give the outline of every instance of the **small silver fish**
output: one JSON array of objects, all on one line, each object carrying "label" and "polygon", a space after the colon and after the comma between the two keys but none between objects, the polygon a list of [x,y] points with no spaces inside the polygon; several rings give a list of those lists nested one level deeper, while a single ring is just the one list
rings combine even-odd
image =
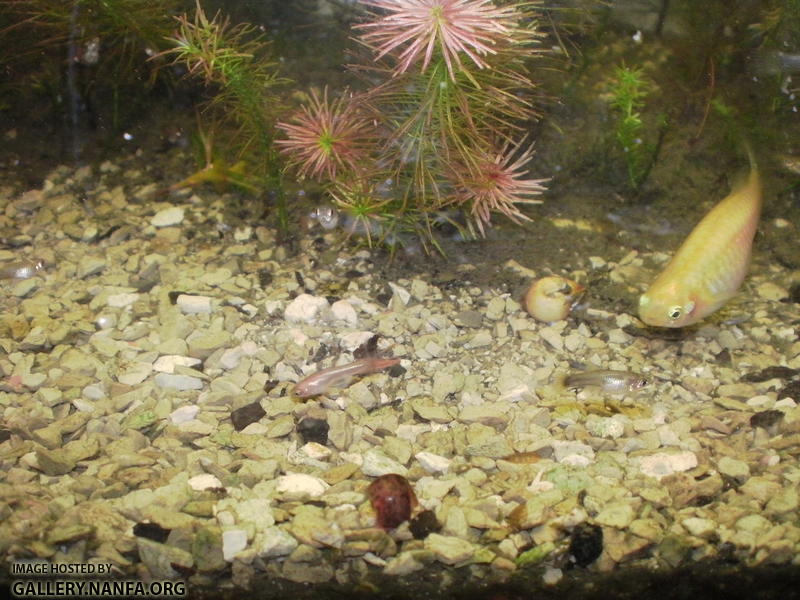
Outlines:
[{"label": "small silver fish", "polygon": [[800,54],[785,53],[780,51],[767,51],[758,52],[752,59],[752,67],[754,72],[758,75],[769,75],[793,73],[800,72]]},{"label": "small silver fish", "polygon": [[0,265],[0,279],[27,279],[35,276],[44,266],[43,261],[40,260],[36,261],[26,261],[14,262],[3,265]]},{"label": "small silver fish", "polygon": [[567,389],[580,389],[586,387],[596,387],[607,393],[623,393],[636,391],[649,384],[648,378],[639,373],[616,370],[592,370],[568,374],[562,382]]},{"label": "small silver fish", "polygon": [[321,370],[307,377],[299,382],[294,389],[294,394],[300,398],[306,398],[326,393],[328,389],[346,387],[353,377],[377,372],[400,363],[400,358],[387,358],[367,357],[344,365],[336,366]]}]

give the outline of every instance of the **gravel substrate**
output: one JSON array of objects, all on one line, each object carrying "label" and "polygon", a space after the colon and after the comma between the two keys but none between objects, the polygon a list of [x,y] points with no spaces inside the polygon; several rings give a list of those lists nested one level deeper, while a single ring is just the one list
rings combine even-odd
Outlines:
[{"label": "gravel substrate", "polygon": [[[51,561],[112,563],[120,576],[145,580],[184,579],[197,588],[253,587],[263,580],[354,586],[385,576],[437,577],[440,582],[502,581],[525,572],[536,585],[557,585],[568,569],[605,572],[637,566],[669,571],[705,559],[722,558],[748,565],[800,565],[799,505],[800,401],[800,306],[789,299],[793,273],[779,266],[751,274],[740,300],[698,328],[669,335],[642,329],[634,316],[606,311],[588,289],[588,303],[564,321],[542,325],[526,314],[511,293],[470,283],[478,264],[454,265],[447,279],[424,273],[388,282],[382,275],[385,256],[338,242],[335,234],[301,240],[301,252],[291,256],[267,227],[226,225],[223,197],[202,191],[151,201],[154,188],[138,172],[107,162],[98,169],[58,169],[39,190],[2,197],[0,265],[44,263],[30,278],[2,280],[0,327],[0,550],[4,561],[38,558]],[[305,402],[292,397],[293,383],[322,368],[352,361],[354,352],[376,334],[380,355],[401,357],[401,365],[360,379],[344,389]],[[407,477],[419,501],[412,520],[391,531],[379,529],[366,490],[373,479],[390,472]],[[669,256],[631,253],[620,261],[592,255],[574,279],[603,277],[637,295]],[[653,383],[635,394],[612,396],[588,389],[574,392],[557,383],[577,366],[643,372]],[[505,265],[523,281],[535,276],[518,256]]]}]

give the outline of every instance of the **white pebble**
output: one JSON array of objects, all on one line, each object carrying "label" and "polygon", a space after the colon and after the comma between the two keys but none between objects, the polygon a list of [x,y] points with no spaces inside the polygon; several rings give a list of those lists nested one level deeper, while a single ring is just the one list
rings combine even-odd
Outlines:
[{"label": "white pebble", "polygon": [[154,371],[165,373],[173,373],[176,366],[183,366],[192,367],[203,362],[199,359],[191,357],[176,355],[163,355],[156,360],[153,364],[152,367]]},{"label": "white pebble", "polygon": [[175,206],[177,207],[170,207],[157,212],[152,218],[150,222],[155,227],[165,227],[179,224],[183,221],[184,215],[184,208]]},{"label": "white pebble", "polygon": [[318,460],[324,460],[330,457],[332,453],[330,449],[323,445],[316,442],[308,442],[298,449],[309,457]]},{"label": "white pebble", "polygon": [[175,424],[187,422],[195,418],[199,412],[200,408],[196,405],[186,405],[178,408],[171,413],[170,414],[170,420]]},{"label": "white pebble", "polygon": [[329,302],[323,297],[317,297],[307,294],[299,294],[286,308],[284,312],[285,319],[290,322],[303,322],[310,323],[325,315],[329,308]]},{"label": "white pebble", "polygon": [[309,496],[313,498],[321,496],[329,486],[326,482],[321,479],[306,474],[298,473],[290,473],[278,478],[277,483],[276,491],[281,494],[296,497]]},{"label": "white pebble", "polygon": [[194,491],[202,491],[208,489],[218,489],[224,487],[218,478],[208,473],[204,473],[193,477],[188,480],[188,484]]},{"label": "white pebble", "polygon": [[366,342],[375,335],[371,332],[367,331],[357,331],[355,332],[350,332],[339,337],[340,341],[342,345],[346,350],[351,352]]},{"label": "white pebble", "polygon": [[154,377],[154,381],[159,387],[183,391],[188,390],[202,389],[203,385],[203,381],[199,378],[186,375],[159,373]]},{"label": "white pebble", "polygon": [[429,473],[446,473],[448,470],[452,461],[445,457],[426,451],[421,451],[416,454],[415,457],[422,467]]},{"label": "white pebble", "polygon": [[409,291],[393,282],[389,282],[389,287],[393,290],[393,295],[403,306],[408,305],[411,295]]},{"label": "white pebble", "polygon": [[212,311],[212,307],[211,298],[207,296],[180,294],[177,298],[176,303],[183,314],[210,314]]},{"label": "white pebble", "polygon": [[350,302],[343,300],[335,301],[331,306],[331,311],[335,319],[343,322],[351,326],[355,326],[359,320],[355,309]]},{"label": "white pebble", "polygon": [[234,559],[235,555],[246,548],[247,544],[247,535],[246,531],[240,529],[226,530],[222,533],[223,551],[223,556],[224,560],[230,562]]}]

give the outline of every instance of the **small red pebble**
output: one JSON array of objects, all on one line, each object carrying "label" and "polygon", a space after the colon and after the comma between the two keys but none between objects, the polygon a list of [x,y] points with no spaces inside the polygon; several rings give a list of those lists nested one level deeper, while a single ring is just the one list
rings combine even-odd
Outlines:
[{"label": "small red pebble", "polygon": [[386,530],[393,529],[410,518],[413,509],[417,506],[418,502],[411,485],[405,478],[397,474],[387,474],[379,477],[372,482],[367,490],[372,506],[376,513],[378,526]]}]

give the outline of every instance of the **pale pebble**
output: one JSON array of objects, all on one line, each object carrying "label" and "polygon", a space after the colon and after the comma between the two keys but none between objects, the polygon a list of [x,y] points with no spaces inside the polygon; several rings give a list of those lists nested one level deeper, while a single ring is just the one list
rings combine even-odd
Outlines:
[{"label": "pale pebble", "polygon": [[698,464],[696,455],[690,451],[675,453],[666,453],[662,452],[638,458],[641,472],[646,475],[660,480],[662,478],[676,472],[680,472],[692,469]]},{"label": "pale pebble", "polygon": [[429,473],[447,473],[451,463],[451,459],[426,451],[422,451],[415,454],[415,457],[422,467]]},{"label": "pale pebble", "polygon": [[279,494],[295,498],[310,497],[315,498],[320,496],[326,491],[329,486],[326,482],[319,478],[310,475],[299,473],[289,473],[278,478],[276,490]]},{"label": "pale pebble", "polygon": [[287,306],[284,312],[284,318],[289,322],[302,322],[311,323],[325,316],[325,314],[329,309],[329,304],[326,298],[313,296],[309,294],[300,294]]},{"label": "pale pebble", "polygon": [[204,473],[190,478],[188,481],[188,485],[195,491],[201,491],[209,489],[219,489],[224,487],[218,478],[208,473]]},{"label": "pale pebble", "polygon": [[138,300],[140,294],[132,293],[121,293],[109,295],[106,299],[107,306],[114,308],[123,308],[129,306]]},{"label": "pale pebble", "polygon": [[176,304],[183,314],[210,314],[212,311],[212,298],[207,296],[185,294],[181,294],[177,297]]},{"label": "pale pebble", "polygon": [[173,373],[176,366],[180,365],[181,366],[192,367],[201,363],[202,361],[196,358],[186,356],[174,355],[162,355],[152,365],[153,370],[162,373]]},{"label": "pale pebble", "polygon": [[229,562],[233,561],[235,555],[244,550],[247,546],[247,535],[246,531],[239,529],[231,529],[222,532],[223,557],[225,561]]},{"label": "pale pebble", "polygon": [[203,381],[199,378],[186,375],[162,373],[158,373],[154,378],[156,385],[163,388],[183,391],[188,390],[195,390],[202,389],[203,385]]},{"label": "pale pebble", "polygon": [[160,228],[163,227],[173,226],[181,223],[184,218],[184,208],[177,206],[173,206],[159,211],[152,217],[150,222],[152,226]]},{"label": "pale pebble", "polygon": [[177,424],[184,423],[192,420],[196,417],[200,410],[200,407],[196,405],[185,405],[174,410],[170,415],[170,419],[172,423]]}]

